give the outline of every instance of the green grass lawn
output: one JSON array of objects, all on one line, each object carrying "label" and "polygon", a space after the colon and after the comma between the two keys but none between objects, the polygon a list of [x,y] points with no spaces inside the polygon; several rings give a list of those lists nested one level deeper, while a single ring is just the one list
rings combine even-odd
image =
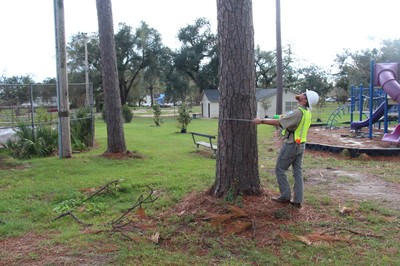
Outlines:
[{"label": "green grass lawn", "polygon": [[[89,151],[75,154],[69,159],[60,159],[56,156],[22,161],[15,161],[0,154],[0,247],[7,247],[16,243],[36,239],[30,251],[15,254],[10,264],[21,265],[29,261],[32,265],[43,260],[43,253],[57,254],[61,261],[54,261],[46,265],[68,264],[79,265],[78,258],[82,259],[81,263],[87,265],[396,265],[400,261],[399,232],[399,217],[389,211],[379,210],[372,202],[365,202],[357,216],[342,217],[336,211],[335,200],[314,188],[306,188],[307,200],[322,217],[328,215],[333,217],[339,228],[358,228],[362,232],[372,232],[370,236],[363,234],[354,237],[351,243],[321,243],[310,247],[299,241],[282,241],[259,247],[251,238],[246,239],[233,235],[223,236],[209,223],[193,223],[195,214],[171,215],[166,221],[157,217],[172,210],[185,196],[194,191],[204,191],[211,187],[215,178],[215,160],[211,152],[207,155],[197,152],[190,134],[180,134],[173,117],[164,117],[164,123],[159,127],[154,126],[153,117],[134,116],[133,122],[124,125],[127,147],[136,156],[124,159],[108,159],[102,156],[107,146],[106,126],[102,120],[96,119],[96,146]],[[306,155],[305,167],[309,169],[334,167],[386,176],[391,174],[381,169],[390,169],[394,174],[400,171],[399,163],[389,163],[331,158],[320,158]],[[263,187],[276,191],[276,185],[273,173],[277,150],[267,148],[273,146],[273,127],[258,128],[260,177]],[[187,130],[216,135],[218,123],[217,119],[193,119]],[[311,232],[317,223],[319,227],[329,226],[317,220],[295,224],[283,220],[281,228],[297,234]],[[141,208],[153,223],[140,222],[140,227],[134,225],[138,220],[137,207],[132,213],[126,212],[141,199],[145,199],[151,193],[154,201],[142,204]],[[96,195],[91,200],[86,200],[89,195],[113,180],[119,180],[118,187],[111,186],[109,193]],[[129,222],[128,231],[120,232],[111,224],[126,213],[125,222]],[[10,261],[9,248],[0,249],[0,261]],[[163,245],[148,240],[149,235],[155,237],[158,233]],[[59,215],[71,211],[76,219],[70,214],[55,220]],[[168,246],[171,239],[177,241],[180,245]],[[197,234],[180,233],[188,228]],[[199,249],[208,251],[204,255]],[[220,205],[227,204],[221,199]]]}]

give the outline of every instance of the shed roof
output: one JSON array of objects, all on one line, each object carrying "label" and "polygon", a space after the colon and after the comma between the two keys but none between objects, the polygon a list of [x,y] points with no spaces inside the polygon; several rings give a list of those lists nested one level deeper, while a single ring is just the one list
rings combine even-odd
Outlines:
[{"label": "shed roof", "polygon": [[273,88],[269,89],[257,89],[256,92],[256,100],[259,101],[262,99],[270,97],[277,93],[277,89],[276,88]]},{"label": "shed roof", "polygon": [[219,90],[217,89],[204,89],[203,91],[203,95],[205,95],[210,102],[218,102],[219,100]]}]

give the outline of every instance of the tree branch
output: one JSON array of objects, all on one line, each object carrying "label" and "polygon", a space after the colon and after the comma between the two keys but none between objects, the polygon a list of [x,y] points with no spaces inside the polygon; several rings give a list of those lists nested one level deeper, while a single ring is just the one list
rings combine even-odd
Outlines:
[{"label": "tree branch", "polygon": [[382,235],[378,235],[370,233],[365,233],[359,232],[355,230],[346,228],[333,228],[335,229],[325,231],[320,235],[322,235],[333,232],[334,233],[338,232],[339,231],[346,231],[352,233],[356,235],[360,235],[366,237],[372,237],[381,238],[384,236]]},{"label": "tree branch", "polygon": [[65,212],[61,214],[52,220],[53,221],[55,221],[61,218],[66,216],[70,216],[74,219],[80,224],[88,226],[90,226],[93,224],[87,224],[82,221],[76,216],[72,213],[72,210]]},{"label": "tree branch", "polygon": [[138,199],[135,204],[134,204],[121,216],[119,218],[112,222],[112,226],[115,227],[118,222],[120,221],[128,214],[137,207],[141,206],[142,204],[151,203],[158,199],[158,197],[152,199],[153,189],[148,186],[147,187],[149,188],[150,192],[147,197],[143,199],[143,195],[141,195]]},{"label": "tree branch", "polygon": [[108,192],[115,193],[108,187],[113,184],[114,184],[115,187],[120,181],[120,180],[116,179],[118,180],[115,180],[111,181],[99,189],[91,195],[86,199],[83,201],[87,201],[96,195],[105,190]]}]

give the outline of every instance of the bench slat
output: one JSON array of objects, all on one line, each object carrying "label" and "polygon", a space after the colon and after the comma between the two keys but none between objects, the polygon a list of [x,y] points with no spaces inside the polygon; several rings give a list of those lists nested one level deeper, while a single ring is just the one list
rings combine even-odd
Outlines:
[{"label": "bench slat", "polygon": [[215,136],[211,135],[203,134],[202,133],[190,132],[192,135],[201,136],[203,137],[215,139]]},{"label": "bench slat", "polygon": [[[201,146],[207,147],[213,150],[215,156],[217,149],[217,145],[215,145],[212,143],[212,139],[216,139],[216,137],[212,135],[202,134],[203,133],[189,132],[193,135],[192,136],[193,141],[196,145],[198,149],[200,145]],[[209,139],[209,141],[208,142],[204,141],[197,141],[195,137],[195,136],[204,137]]]},{"label": "bench slat", "polygon": [[196,144],[204,146],[210,148],[215,149],[213,150],[217,150],[217,146],[213,145],[212,144],[212,148],[211,145],[211,144],[207,142],[201,141],[197,141]]}]

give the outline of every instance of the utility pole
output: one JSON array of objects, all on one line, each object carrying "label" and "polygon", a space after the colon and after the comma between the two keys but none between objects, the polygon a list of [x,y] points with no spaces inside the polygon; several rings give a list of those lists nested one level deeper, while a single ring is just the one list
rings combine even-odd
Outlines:
[{"label": "utility pole", "polygon": [[281,33],[281,21],[280,14],[281,16],[280,7],[280,0],[276,0],[276,45],[277,67],[277,78],[276,82],[277,86],[277,95],[276,110],[276,114],[281,115],[283,110],[283,106],[282,108],[283,102],[283,73],[282,54]]},{"label": "utility pole", "polygon": [[89,74],[88,57],[88,53],[87,44],[88,40],[87,35],[88,34],[84,33],[84,39],[85,57],[85,63],[84,61],[85,67],[85,77],[86,95],[86,106],[88,106],[90,105],[90,101],[89,94],[90,96],[89,89]]},{"label": "utility pole", "polygon": [[70,130],[69,107],[68,81],[67,74],[66,50],[65,31],[64,8],[64,0],[54,0],[55,31],[56,45],[56,54],[57,76],[57,88],[58,110],[58,132],[59,154],[60,158],[67,158],[71,157],[71,143]]}]

